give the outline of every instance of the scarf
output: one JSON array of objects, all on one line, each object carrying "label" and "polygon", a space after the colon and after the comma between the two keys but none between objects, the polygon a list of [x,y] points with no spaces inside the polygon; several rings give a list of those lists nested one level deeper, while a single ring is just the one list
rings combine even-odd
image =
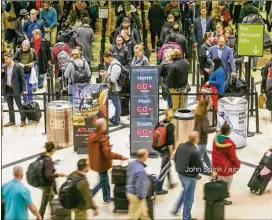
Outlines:
[{"label": "scarf", "polygon": [[39,54],[41,44],[42,40],[42,38],[38,38],[40,39],[33,39],[34,44],[34,48],[37,55]]}]

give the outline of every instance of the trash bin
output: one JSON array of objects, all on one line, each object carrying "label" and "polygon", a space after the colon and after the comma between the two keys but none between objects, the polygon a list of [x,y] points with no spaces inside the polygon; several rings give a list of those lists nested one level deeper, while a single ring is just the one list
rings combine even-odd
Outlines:
[{"label": "trash bin", "polygon": [[69,102],[65,101],[53,101],[48,104],[47,109],[47,140],[50,141],[54,142],[55,145],[59,148],[64,148],[73,146],[73,124],[72,117],[73,115],[72,106]]},{"label": "trash bin", "polygon": [[175,111],[174,116],[173,124],[175,125],[175,147],[177,147],[182,143],[184,143],[188,141],[188,135],[193,131],[194,127],[194,115],[192,111],[188,109],[179,109]]},{"label": "trash bin", "polygon": [[218,103],[217,124],[217,128],[220,129],[222,125],[226,122],[230,125],[231,129],[230,139],[231,138],[232,139],[236,146],[236,148],[241,148],[246,146],[247,131],[248,115],[248,102],[246,99],[237,97],[224,97],[226,98],[221,98]]}]

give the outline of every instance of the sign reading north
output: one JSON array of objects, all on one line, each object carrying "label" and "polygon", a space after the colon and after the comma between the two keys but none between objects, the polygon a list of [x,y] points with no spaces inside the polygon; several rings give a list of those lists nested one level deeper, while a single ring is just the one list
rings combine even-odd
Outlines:
[{"label": "sign reading north", "polygon": [[158,68],[155,66],[141,66],[139,67],[133,67],[131,71],[131,106],[130,129],[131,133],[130,138],[131,154],[135,155],[137,151],[142,148],[147,148],[152,156],[152,152],[157,155],[152,148],[152,135],[153,131],[159,120],[158,115],[158,95],[159,97],[158,88]]},{"label": "sign reading north", "polygon": [[264,25],[260,24],[238,24],[238,55],[241,56],[245,56],[262,57],[263,55],[264,47],[263,49],[264,39]]}]

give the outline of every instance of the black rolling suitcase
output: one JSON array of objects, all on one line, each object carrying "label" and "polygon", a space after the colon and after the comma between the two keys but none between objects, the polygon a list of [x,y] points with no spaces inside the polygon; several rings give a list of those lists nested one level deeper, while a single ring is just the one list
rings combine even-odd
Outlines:
[{"label": "black rolling suitcase", "polygon": [[214,202],[210,202],[206,201],[205,214],[205,220],[224,220],[225,213],[224,210],[224,201],[222,200],[223,201]]},{"label": "black rolling suitcase", "polygon": [[40,109],[40,108],[38,103],[33,101],[34,102],[26,102],[23,104],[24,110],[33,110],[33,112],[26,112],[26,116],[29,122],[30,121],[34,121],[39,122],[40,119],[42,115]]},{"label": "black rolling suitcase", "polygon": [[114,198],[113,200],[114,204],[114,208],[113,212],[121,211],[126,212],[128,211],[129,202],[126,196],[126,186],[124,185],[117,185],[117,183],[114,187]]},{"label": "black rolling suitcase", "polygon": [[112,171],[112,184],[121,185],[126,185],[126,179],[127,167],[129,166],[122,166],[122,162],[121,165],[119,165],[113,166]]},{"label": "black rolling suitcase", "polygon": [[53,199],[50,203],[51,210],[51,214],[52,220],[72,220],[71,215],[71,210],[67,209],[64,209],[60,203],[59,199]]}]

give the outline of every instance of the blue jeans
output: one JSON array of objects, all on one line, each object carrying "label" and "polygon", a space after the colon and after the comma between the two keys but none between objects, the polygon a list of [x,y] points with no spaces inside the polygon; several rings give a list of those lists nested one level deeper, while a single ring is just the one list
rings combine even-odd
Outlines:
[{"label": "blue jeans", "polygon": [[72,87],[69,83],[68,85],[68,94],[71,96],[68,96],[68,100],[72,105],[73,103],[73,98]]},{"label": "blue jeans", "polygon": [[24,102],[28,102],[33,101],[32,92],[32,84],[29,83],[29,81],[31,73],[29,72],[27,73],[24,74],[24,75],[26,87],[27,95],[23,97]]},{"label": "blue jeans", "polygon": [[115,113],[112,119],[114,120],[111,120],[115,123],[119,123],[120,122],[121,108],[120,98],[121,97],[112,95],[111,97],[110,95],[110,98],[115,108]]},{"label": "blue jeans", "polygon": [[111,201],[111,195],[110,188],[109,179],[107,171],[103,172],[100,172],[98,173],[100,178],[100,182],[97,186],[96,185],[92,191],[93,196],[95,196],[95,195],[102,187],[103,198],[104,202]]},{"label": "blue jeans", "polygon": [[[197,149],[199,153],[201,159],[203,163],[204,169],[203,173],[207,173],[207,175],[210,171],[211,173],[211,168],[212,168],[210,159],[209,159],[206,149],[206,144],[199,144]],[[205,169],[205,163],[206,165],[208,169]]]},{"label": "blue jeans", "polygon": [[42,87],[44,83],[44,76],[45,74],[40,75],[39,72],[39,66],[37,65],[35,65],[36,74],[38,79],[38,83],[34,85],[34,88]]},{"label": "blue jeans", "polygon": [[190,177],[179,174],[179,177],[184,189],[180,196],[180,198],[177,204],[177,206],[175,210],[173,211],[178,212],[184,202],[183,215],[183,220],[190,220],[191,218],[191,211],[194,200],[194,195],[195,191],[196,181],[194,177]]},{"label": "blue jeans", "polygon": [[162,83],[164,89],[166,94],[167,94],[167,100],[168,108],[172,108],[172,100],[168,87],[168,85],[164,83]]}]

